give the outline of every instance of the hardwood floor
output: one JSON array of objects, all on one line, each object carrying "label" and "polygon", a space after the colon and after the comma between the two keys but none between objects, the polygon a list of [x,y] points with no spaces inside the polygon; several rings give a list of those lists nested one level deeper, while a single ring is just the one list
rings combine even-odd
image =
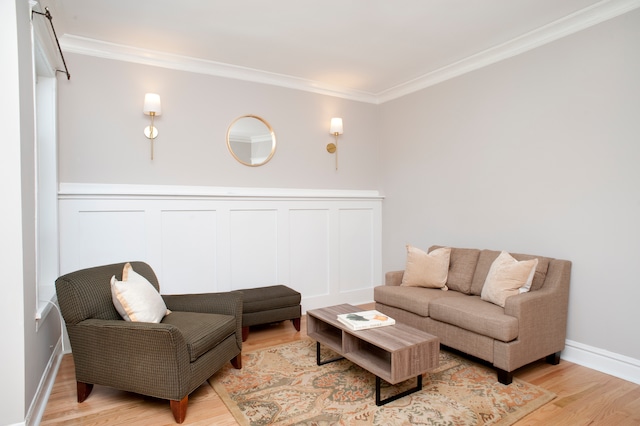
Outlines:
[{"label": "hardwood floor", "polygon": [[[516,377],[554,392],[558,398],[516,423],[517,426],[530,425],[621,425],[640,425],[640,386],[566,361],[562,360],[559,365],[553,366],[542,361],[527,366],[515,373]],[[116,425],[146,426],[151,425],[175,425],[168,402],[99,386],[95,386],[89,398],[81,404],[76,403],[76,389],[74,368],[72,355],[65,355],[60,367],[40,425],[81,425],[85,426]],[[233,417],[207,382],[190,395],[185,425],[214,425],[218,426],[237,425]],[[290,321],[251,329],[250,336],[243,346],[245,352],[306,338],[306,317],[302,317],[301,332],[296,331]],[[373,309],[373,304],[362,305],[363,309]]]}]

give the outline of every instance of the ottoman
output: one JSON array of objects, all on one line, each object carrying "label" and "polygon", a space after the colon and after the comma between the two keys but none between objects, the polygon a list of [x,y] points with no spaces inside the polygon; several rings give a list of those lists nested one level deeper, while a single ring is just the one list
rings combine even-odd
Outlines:
[{"label": "ottoman", "polygon": [[242,289],[243,299],[242,338],[243,342],[248,338],[250,326],[266,324],[288,320],[292,320],[294,326],[297,331],[300,331],[301,305],[300,306],[301,297],[300,293],[284,285],[275,285],[271,286],[248,289]]}]

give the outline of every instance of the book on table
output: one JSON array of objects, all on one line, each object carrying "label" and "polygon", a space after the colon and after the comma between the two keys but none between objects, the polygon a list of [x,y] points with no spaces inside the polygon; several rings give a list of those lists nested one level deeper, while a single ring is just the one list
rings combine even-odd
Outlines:
[{"label": "book on table", "polygon": [[337,320],[352,330],[361,330],[391,325],[395,325],[395,320],[392,318],[375,310],[370,310],[368,311],[364,311],[337,315]]}]

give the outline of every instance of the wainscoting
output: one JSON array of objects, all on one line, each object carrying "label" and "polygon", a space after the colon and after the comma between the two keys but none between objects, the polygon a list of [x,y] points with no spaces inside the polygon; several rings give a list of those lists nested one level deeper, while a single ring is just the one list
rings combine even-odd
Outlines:
[{"label": "wainscoting", "polygon": [[284,284],[300,292],[304,310],[340,303],[365,303],[373,300],[373,287],[384,282],[381,267],[381,206],[383,198],[375,191],[267,189],[200,187],[72,184],[60,184],[59,198],[60,274],[96,265],[141,259],[151,265],[159,277],[162,294],[217,292],[277,284]]}]

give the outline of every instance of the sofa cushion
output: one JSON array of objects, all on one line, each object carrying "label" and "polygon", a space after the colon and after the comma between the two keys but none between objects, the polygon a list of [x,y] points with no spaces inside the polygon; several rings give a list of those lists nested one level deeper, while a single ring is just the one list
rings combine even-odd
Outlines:
[{"label": "sofa cushion", "polygon": [[441,298],[459,297],[463,298],[467,296],[459,292],[443,291],[439,289],[433,289],[421,287],[385,286],[378,286],[374,288],[374,300],[379,303],[402,309],[423,317],[428,317],[430,313],[429,310],[430,302],[436,299]]},{"label": "sofa cushion", "polygon": [[493,261],[481,293],[481,299],[498,305],[504,307],[507,298],[523,292],[528,292],[530,288],[538,261],[537,259],[533,259],[524,261],[517,261],[508,253],[504,251]]},{"label": "sofa cushion", "polygon": [[517,338],[519,323],[517,318],[504,314],[504,309],[494,304],[483,301],[479,296],[465,296],[461,297],[455,297],[439,298],[431,301],[429,308],[430,318],[449,324],[486,336],[505,342],[509,342]]},{"label": "sofa cushion", "polygon": [[[455,248],[451,248],[449,267],[447,282],[447,286],[450,290],[459,291],[466,294],[470,294],[472,281],[478,259],[480,253],[480,249]],[[429,248],[430,252],[443,246],[433,246]]]},{"label": "sofa cushion", "polygon": [[545,257],[522,254],[513,253],[511,254],[517,261],[523,261],[533,259],[538,259],[538,264],[537,264],[533,280],[531,286],[530,290],[533,291],[538,290],[543,287],[546,277],[549,265],[551,258]]},{"label": "sofa cushion", "polygon": [[[478,259],[472,282],[470,293],[471,294],[480,296],[489,271],[494,260],[499,256],[501,252],[492,250],[481,250]],[[544,284],[549,264],[551,258],[524,254],[510,253],[518,261],[538,259],[538,263],[531,286],[531,291],[535,291],[541,288]]]},{"label": "sofa cushion", "polygon": [[185,340],[191,363],[193,362],[206,352],[215,347],[226,338],[236,331],[236,318],[231,315],[226,315],[218,314],[175,311],[170,315],[166,316],[162,321],[163,324],[170,324],[176,327],[181,333]]},{"label": "sofa cushion", "polygon": [[447,247],[434,250],[430,254],[410,245],[407,245],[407,256],[406,265],[402,280],[401,286],[413,286],[431,288],[439,288],[443,290],[448,290],[446,285],[449,266],[449,261],[451,249]]}]

